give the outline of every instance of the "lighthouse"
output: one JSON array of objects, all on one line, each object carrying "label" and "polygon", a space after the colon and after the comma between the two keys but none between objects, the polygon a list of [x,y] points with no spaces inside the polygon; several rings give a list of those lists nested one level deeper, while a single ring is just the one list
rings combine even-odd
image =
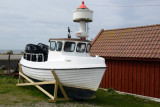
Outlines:
[{"label": "lighthouse", "polygon": [[87,26],[86,28],[87,23],[92,22],[93,18],[92,19],[93,15],[93,11],[88,9],[84,4],[84,1],[82,1],[82,3],[73,13],[73,22],[75,22],[79,23],[79,31],[76,32],[76,36],[81,39],[87,39],[85,38],[89,36],[87,30]]}]

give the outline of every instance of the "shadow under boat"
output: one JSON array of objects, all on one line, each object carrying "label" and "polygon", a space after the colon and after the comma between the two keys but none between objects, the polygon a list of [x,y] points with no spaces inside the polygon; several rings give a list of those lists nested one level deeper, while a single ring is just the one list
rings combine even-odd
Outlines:
[{"label": "shadow under boat", "polygon": [[[71,98],[78,100],[87,99],[89,99],[93,97],[95,93],[96,92],[88,89],[77,88],[64,86],[63,87],[68,97]],[[38,85],[41,87],[51,94],[54,95],[54,86],[56,85],[52,84],[47,84],[43,85]],[[62,96],[63,98],[63,95],[60,89],[58,89],[58,96]],[[40,81],[27,76],[29,78],[35,82],[42,82]]]}]

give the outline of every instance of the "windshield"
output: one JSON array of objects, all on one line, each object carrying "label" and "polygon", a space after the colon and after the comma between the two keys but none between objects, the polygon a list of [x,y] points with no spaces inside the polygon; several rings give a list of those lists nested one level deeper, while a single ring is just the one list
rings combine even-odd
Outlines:
[{"label": "windshield", "polygon": [[75,48],[75,43],[73,42],[65,42],[64,51],[69,52],[73,52]]},{"label": "windshield", "polygon": [[56,42],[54,41],[53,40],[50,44],[50,50],[53,51],[54,51],[56,46]]},{"label": "windshield", "polygon": [[84,43],[78,43],[77,45],[76,52],[84,52],[86,47],[86,44]]},{"label": "windshield", "polygon": [[91,44],[87,44],[87,47],[86,52],[89,53],[90,52]]},{"label": "windshield", "polygon": [[58,41],[56,47],[56,51],[61,51],[62,49],[62,45],[64,44],[60,41]]}]

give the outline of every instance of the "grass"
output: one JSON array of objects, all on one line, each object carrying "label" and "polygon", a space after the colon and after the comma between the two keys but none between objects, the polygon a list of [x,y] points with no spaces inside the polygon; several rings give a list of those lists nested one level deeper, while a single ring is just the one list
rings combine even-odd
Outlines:
[{"label": "grass", "polygon": [[110,91],[106,91],[99,89],[96,93],[96,98],[94,99],[86,100],[82,100],[78,101],[74,100],[67,102],[48,103],[48,99],[50,99],[46,96],[36,88],[34,86],[20,87],[16,87],[16,84],[18,80],[18,78],[14,77],[4,76],[0,76],[0,106],[38,106],[54,106],[77,107],[90,107],[94,106],[113,107],[160,107],[160,103],[154,102],[149,100],[143,99],[129,95],[122,95],[115,92],[111,89],[108,90]]},{"label": "grass", "polygon": [[35,102],[42,101],[44,101],[48,99],[47,97],[34,87],[33,86],[25,87],[16,87],[16,84],[18,80],[18,78],[14,77],[4,76],[0,76],[0,106],[1,104],[4,105],[13,105],[19,103],[31,103],[31,104]]},{"label": "grass", "polygon": [[1,71],[0,69],[0,73],[3,73],[2,69]]}]

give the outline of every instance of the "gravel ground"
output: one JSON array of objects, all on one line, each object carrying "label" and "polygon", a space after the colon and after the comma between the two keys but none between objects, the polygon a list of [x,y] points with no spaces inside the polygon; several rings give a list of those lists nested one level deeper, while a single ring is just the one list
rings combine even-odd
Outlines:
[{"label": "gravel ground", "polygon": [[29,102],[27,103],[19,103],[15,105],[11,106],[13,105],[0,105],[0,107],[101,107],[99,106],[90,104],[86,104],[85,102],[85,104],[78,102],[70,103],[72,102],[59,103],[55,103],[41,102],[37,102],[32,104]]}]

